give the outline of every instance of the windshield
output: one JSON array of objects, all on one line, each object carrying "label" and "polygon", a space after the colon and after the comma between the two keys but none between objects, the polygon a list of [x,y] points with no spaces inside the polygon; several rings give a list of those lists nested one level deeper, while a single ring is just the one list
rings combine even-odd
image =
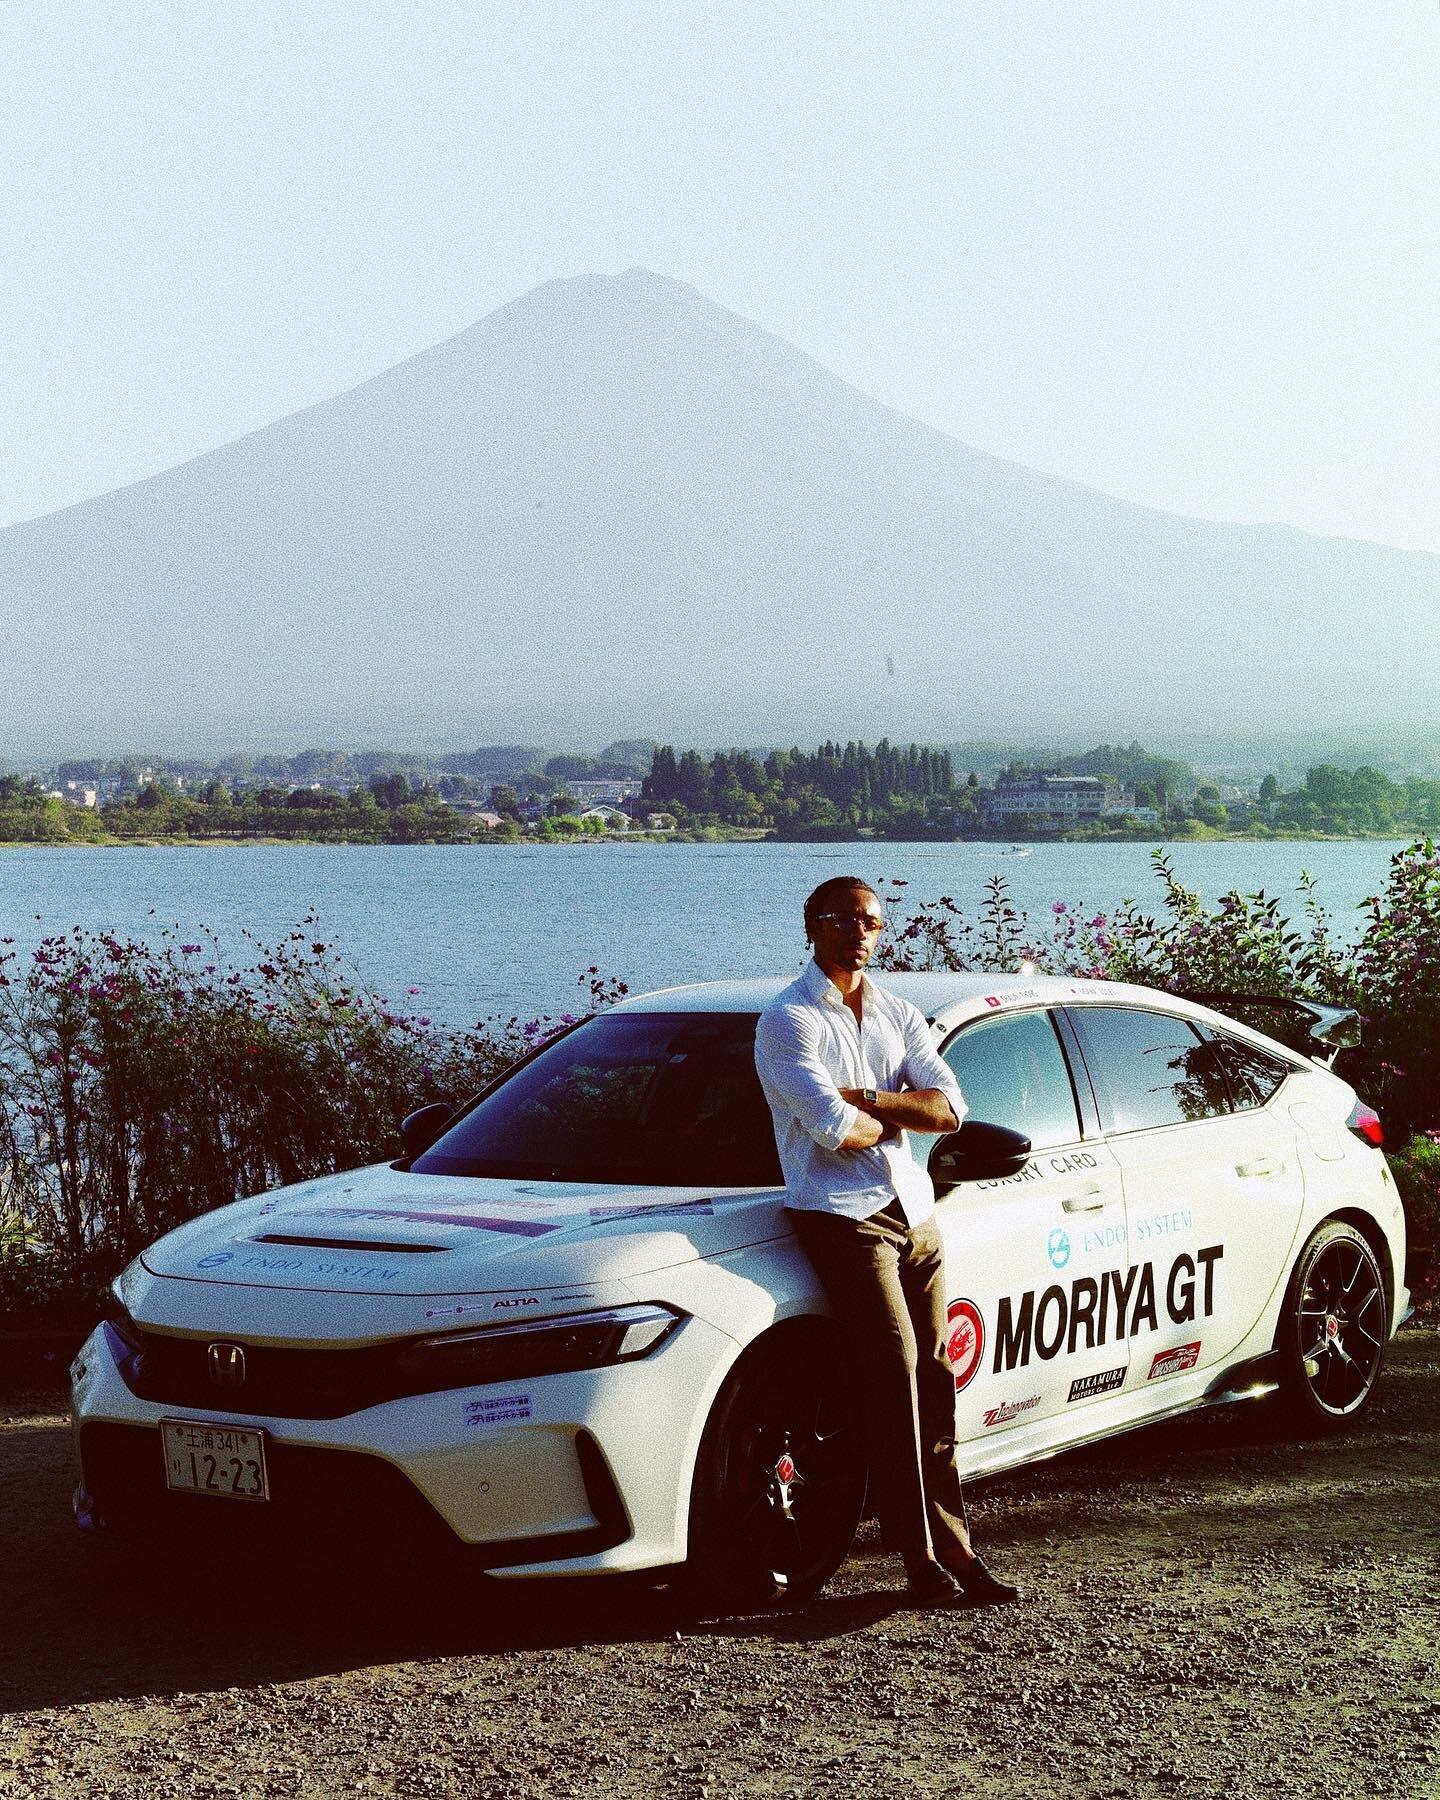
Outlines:
[{"label": "windshield", "polygon": [[770,1113],[753,1066],[756,1013],[645,1014],[627,1012],[601,1016],[564,1037],[501,1084],[411,1164],[414,1172],[660,1186],[778,1186],[782,1183]]}]

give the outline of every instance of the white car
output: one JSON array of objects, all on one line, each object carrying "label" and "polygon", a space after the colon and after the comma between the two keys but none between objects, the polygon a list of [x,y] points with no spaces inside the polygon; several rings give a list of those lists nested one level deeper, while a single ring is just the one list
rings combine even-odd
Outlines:
[{"label": "white car", "polygon": [[[752,1066],[754,1022],[782,980],[696,985],[629,999],[548,1043],[457,1114],[430,1107],[406,1120],[406,1158],[238,1201],[172,1231],[128,1266],[72,1370],[81,1523],[221,1531],[245,1519],[299,1534],[343,1520],[468,1547],[471,1561],[499,1578],[650,1571],[733,1592],[779,1573],[796,1595],[815,1590],[843,1559],[864,1509],[866,1473],[845,1343],[787,1226],[770,1118]],[[1404,1219],[1373,1112],[1318,1062],[1200,1005],[1138,987],[1050,978],[915,974],[878,977],[924,1011],[970,1107],[959,1133],[912,1144],[935,1173],[946,1246],[958,1437],[966,1473],[994,1472],[1172,1414],[1272,1390],[1312,1427],[1353,1418],[1372,1393],[1387,1342],[1407,1312]],[[1343,1035],[1343,1017],[1312,1008],[1319,1041]]]}]

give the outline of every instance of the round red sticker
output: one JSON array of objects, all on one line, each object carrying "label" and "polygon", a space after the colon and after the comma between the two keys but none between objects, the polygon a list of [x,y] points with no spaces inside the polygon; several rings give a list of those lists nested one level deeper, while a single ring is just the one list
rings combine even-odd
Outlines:
[{"label": "round red sticker", "polygon": [[947,1313],[948,1336],[947,1349],[957,1393],[968,1384],[979,1368],[984,1342],[983,1321],[978,1307],[966,1297],[951,1301]]}]

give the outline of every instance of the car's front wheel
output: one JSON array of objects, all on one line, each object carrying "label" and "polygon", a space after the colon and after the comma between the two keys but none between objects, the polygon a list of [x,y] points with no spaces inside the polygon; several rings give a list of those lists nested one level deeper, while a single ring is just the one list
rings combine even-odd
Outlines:
[{"label": "car's front wheel", "polygon": [[1381,1369],[1389,1324],[1385,1279],[1374,1250],[1362,1234],[1344,1222],[1332,1220],[1320,1226],[1307,1243],[1293,1271],[1279,1325],[1277,1347],[1281,1356],[1281,1391],[1290,1423],[1312,1431],[1333,1429],[1357,1416],[1369,1401]]},{"label": "car's front wheel", "polygon": [[867,1480],[866,1459],[853,1388],[843,1357],[827,1333],[798,1329],[778,1332],[746,1353],[725,1384],[708,1420],[698,1456],[690,1510],[690,1550],[682,1582],[688,1598],[697,1605],[738,1609],[776,1598],[803,1599],[818,1591],[847,1555],[863,1512]]}]

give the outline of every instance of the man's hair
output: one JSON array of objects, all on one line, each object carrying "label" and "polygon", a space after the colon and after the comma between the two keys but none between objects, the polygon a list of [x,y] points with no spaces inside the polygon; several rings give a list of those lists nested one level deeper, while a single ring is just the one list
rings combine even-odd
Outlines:
[{"label": "man's hair", "polygon": [[803,912],[807,943],[813,940],[815,923],[819,915],[844,896],[857,889],[869,893],[878,900],[878,896],[871,884],[861,878],[853,876],[836,876],[823,881],[806,899]]}]

